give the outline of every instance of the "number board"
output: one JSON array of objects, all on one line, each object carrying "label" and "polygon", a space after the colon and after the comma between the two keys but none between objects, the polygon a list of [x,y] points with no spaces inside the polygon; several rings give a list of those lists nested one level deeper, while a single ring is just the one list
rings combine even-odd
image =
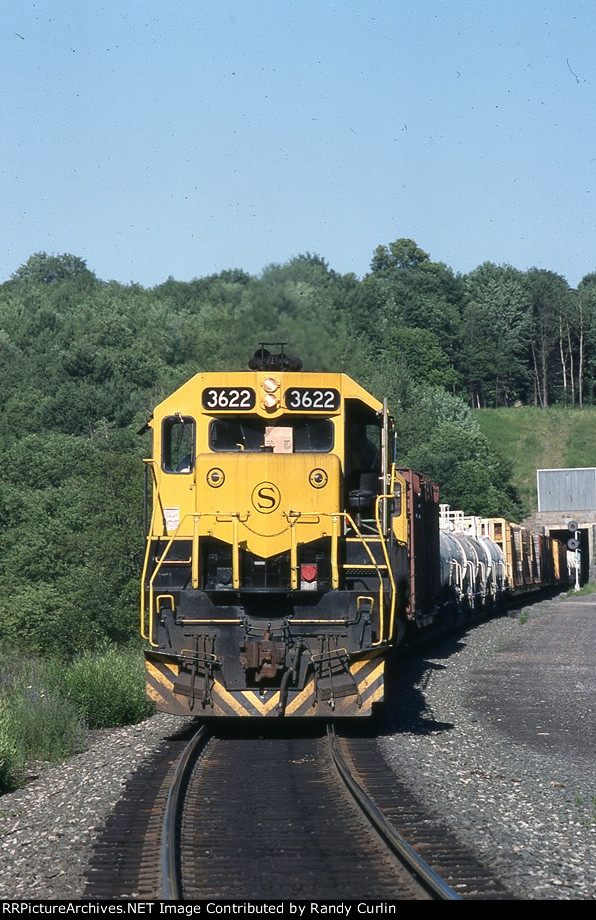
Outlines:
[{"label": "number board", "polygon": [[256,393],[252,388],[246,387],[241,388],[231,387],[212,387],[202,391],[202,405],[203,409],[215,411],[226,410],[235,410],[240,411],[253,409],[256,404]]},{"label": "number board", "polygon": [[340,394],[338,390],[331,388],[294,387],[286,391],[284,396],[286,408],[290,410],[301,411],[321,411],[326,412],[338,410],[340,405]]}]

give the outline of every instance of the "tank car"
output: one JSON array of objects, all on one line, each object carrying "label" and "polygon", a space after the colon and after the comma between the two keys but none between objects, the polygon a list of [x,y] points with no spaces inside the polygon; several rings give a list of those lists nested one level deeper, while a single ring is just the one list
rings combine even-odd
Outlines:
[{"label": "tank car", "polygon": [[572,561],[565,544],[557,540],[501,518],[485,518],[465,516],[462,511],[453,511],[446,505],[442,505],[440,511],[442,583],[444,594],[455,608],[474,611],[495,609],[512,599],[531,591],[535,592],[549,588],[566,588],[571,582]]},{"label": "tank car", "polygon": [[441,617],[492,606],[514,580],[513,564],[488,532],[463,541],[451,533],[452,549],[441,554],[438,489],[426,476],[396,466],[395,429],[387,407],[345,374],[309,373],[285,352],[285,343],[261,343],[245,372],[199,373],[160,403],[147,426],[152,432],[152,452],[146,463],[147,534],[141,596],[141,632],[148,644],[145,654],[147,694],[161,712],[206,717],[366,717],[383,698],[386,665],[391,651],[411,633],[430,627]]}]

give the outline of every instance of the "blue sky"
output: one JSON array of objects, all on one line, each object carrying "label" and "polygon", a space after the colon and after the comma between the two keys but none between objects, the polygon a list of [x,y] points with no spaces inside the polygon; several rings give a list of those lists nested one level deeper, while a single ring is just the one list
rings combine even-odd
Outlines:
[{"label": "blue sky", "polygon": [[257,276],[267,266],[309,252],[322,256],[336,272],[366,274],[375,247],[405,236],[456,272],[468,272],[484,261],[557,271],[573,286],[596,267],[596,53],[596,3],[592,0],[494,0],[95,0],[3,0],[0,10],[2,65],[0,153],[0,283],[36,252],[73,253],[101,278],[151,287],[171,276],[182,281],[237,267]]}]

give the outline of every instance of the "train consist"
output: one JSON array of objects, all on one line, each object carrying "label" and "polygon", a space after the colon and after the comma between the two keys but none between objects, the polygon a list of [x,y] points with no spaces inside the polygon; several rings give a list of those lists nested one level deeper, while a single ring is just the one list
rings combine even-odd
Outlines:
[{"label": "train consist", "polygon": [[383,698],[386,667],[396,646],[425,629],[490,611],[515,594],[569,583],[567,546],[502,519],[469,519],[439,504],[438,487],[423,475],[396,466],[396,432],[387,407],[345,374],[310,374],[277,343],[274,355],[263,344],[242,373],[199,373],[157,406],[148,426],[153,432],[152,457],[146,460],[148,521],[141,598],[141,633],[148,643],[145,655],[147,694],[160,711],[205,717],[366,717]]}]

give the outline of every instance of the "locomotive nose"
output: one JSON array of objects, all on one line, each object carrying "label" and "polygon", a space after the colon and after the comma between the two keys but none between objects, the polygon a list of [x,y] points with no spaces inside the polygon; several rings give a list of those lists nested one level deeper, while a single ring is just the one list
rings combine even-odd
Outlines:
[{"label": "locomotive nose", "polygon": [[341,473],[340,457],[331,453],[279,453],[274,450],[259,452],[231,452],[219,454],[215,465],[213,453],[199,454],[197,458],[197,511],[200,515],[200,536],[216,536],[231,546],[236,545],[252,555],[266,559],[291,551],[293,546],[315,541],[330,535],[340,509]]}]

